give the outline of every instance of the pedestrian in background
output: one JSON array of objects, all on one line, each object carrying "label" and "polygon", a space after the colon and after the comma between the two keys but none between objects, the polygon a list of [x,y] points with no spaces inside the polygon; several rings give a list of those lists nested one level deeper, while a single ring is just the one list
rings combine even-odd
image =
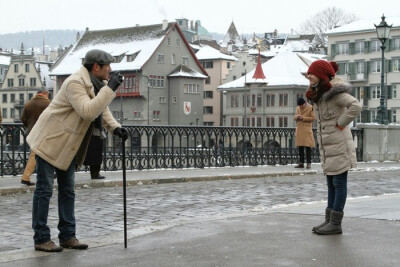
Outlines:
[{"label": "pedestrian in background", "polygon": [[294,117],[295,122],[296,120],[296,145],[299,151],[299,164],[294,168],[304,168],[304,150],[306,150],[306,161],[307,163],[306,168],[309,169],[311,168],[311,147],[315,147],[315,143],[312,128],[312,124],[315,120],[315,116],[312,105],[307,103],[304,98],[300,97],[297,101],[297,106],[296,111]]},{"label": "pedestrian in background", "polygon": [[[47,107],[50,103],[49,97],[49,91],[44,88],[39,89],[37,93],[32,99],[25,103],[23,111],[22,110],[21,120],[23,124],[26,128],[26,136],[28,136],[31,130],[35,124],[41,114]],[[35,152],[31,151],[31,152],[26,165],[21,179],[21,183],[30,186],[34,185],[36,184],[30,181],[30,177],[35,170],[36,164],[35,156],[36,156]]]},{"label": "pedestrian in background", "polygon": [[[63,83],[59,91],[49,105],[43,112],[27,137],[27,141],[32,151],[36,152],[37,172],[37,178],[36,187],[33,198],[32,219],[32,227],[34,231],[34,246],[37,251],[58,252],[64,248],[81,249],[87,249],[89,245],[79,242],[76,236],[74,179],[76,165],[81,166],[84,160],[89,141],[92,134],[95,119],[102,113],[104,127],[111,133],[120,137],[125,141],[128,136],[128,131],[122,127],[113,117],[108,107],[116,95],[115,91],[123,81],[122,75],[118,73],[112,76],[107,84],[107,80],[111,69],[110,63],[115,62],[115,58],[108,53],[101,50],[90,50],[85,55],[83,65],[80,70],[68,77]],[[50,200],[53,192],[54,172],[56,170],[58,186],[58,210],[59,220],[58,225],[60,246],[56,246],[51,239],[50,230],[47,224]],[[95,87],[99,92],[95,96]]]},{"label": "pedestrian in background", "polygon": [[306,97],[313,102],[317,120],[318,141],[322,168],[326,176],[328,191],[327,202],[327,207],[325,211],[325,222],[313,228],[313,232],[323,235],[342,234],[342,229],[341,224],[343,217],[345,204],[347,196],[347,182],[348,170],[355,167],[357,162],[356,153],[349,124],[361,113],[361,106],[359,101],[350,94],[351,88],[347,85],[339,78],[335,76],[339,66],[334,62],[328,62],[324,60],[316,60],[310,66],[308,70],[309,88],[306,93]]}]

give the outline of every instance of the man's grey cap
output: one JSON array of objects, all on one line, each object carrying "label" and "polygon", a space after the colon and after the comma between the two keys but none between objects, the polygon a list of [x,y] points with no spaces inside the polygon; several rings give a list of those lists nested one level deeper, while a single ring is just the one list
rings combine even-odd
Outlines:
[{"label": "man's grey cap", "polygon": [[88,51],[85,56],[83,64],[95,64],[93,63],[102,64],[109,64],[116,61],[114,57],[110,54],[104,51],[98,49],[94,49],[89,51]]}]

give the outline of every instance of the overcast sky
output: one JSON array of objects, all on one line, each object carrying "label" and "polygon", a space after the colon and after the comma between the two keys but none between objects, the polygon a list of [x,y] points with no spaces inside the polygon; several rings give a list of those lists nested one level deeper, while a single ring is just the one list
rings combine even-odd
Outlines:
[{"label": "overcast sky", "polygon": [[289,33],[291,29],[297,30],[299,25],[320,11],[330,6],[334,6],[356,15],[361,19],[375,18],[378,24],[383,12],[387,17],[400,15],[400,0],[335,0],[331,1],[319,0],[278,0],[274,1],[266,0],[203,0],[197,1],[183,0],[52,0],[0,0],[0,34],[24,31],[54,29],[64,29],[83,30],[87,27],[93,30],[117,28],[161,23],[164,18],[170,21],[183,17],[192,20],[201,20],[201,24],[210,32],[226,33],[233,20],[239,33],[253,33],[272,32],[275,28],[280,32]]}]

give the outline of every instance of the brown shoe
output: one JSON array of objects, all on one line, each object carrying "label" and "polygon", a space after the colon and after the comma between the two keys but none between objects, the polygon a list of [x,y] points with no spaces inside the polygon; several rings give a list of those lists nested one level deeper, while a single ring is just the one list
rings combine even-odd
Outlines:
[{"label": "brown shoe", "polygon": [[295,168],[304,168],[304,164],[302,163],[299,164],[294,167]]},{"label": "brown shoe", "polygon": [[62,247],[58,246],[56,246],[54,242],[50,240],[46,242],[41,244],[34,244],[35,250],[39,251],[52,252],[60,252],[64,249]]},{"label": "brown shoe", "polygon": [[306,168],[309,169],[311,168],[311,163],[307,163]]},{"label": "brown shoe", "polygon": [[21,179],[21,184],[24,184],[28,186],[32,186],[36,184],[33,182],[22,180]]},{"label": "brown shoe", "polygon": [[72,238],[65,242],[60,242],[60,246],[64,248],[79,249],[83,250],[88,248],[88,245],[86,244],[80,243],[78,239],[75,238],[77,237],[72,237]]}]

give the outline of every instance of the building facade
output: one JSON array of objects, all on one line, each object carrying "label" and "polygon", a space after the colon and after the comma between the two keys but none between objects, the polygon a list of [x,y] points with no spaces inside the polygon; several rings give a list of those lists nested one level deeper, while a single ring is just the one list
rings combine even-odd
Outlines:
[{"label": "building facade", "polygon": [[381,89],[381,62],[382,58],[381,43],[377,37],[376,29],[374,25],[380,23],[379,17],[375,20],[360,20],[327,32],[328,38],[328,58],[337,62],[339,66],[337,75],[354,87],[354,96],[357,97],[362,104],[363,108],[361,115],[356,121],[366,123],[375,122],[380,101],[381,94],[384,93],[387,97],[388,118],[389,122],[400,123],[400,98],[399,94],[400,86],[400,17],[386,19],[388,25],[393,24],[389,38],[385,44],[385,59],[384,63],[385,81],[385,88]]}]

